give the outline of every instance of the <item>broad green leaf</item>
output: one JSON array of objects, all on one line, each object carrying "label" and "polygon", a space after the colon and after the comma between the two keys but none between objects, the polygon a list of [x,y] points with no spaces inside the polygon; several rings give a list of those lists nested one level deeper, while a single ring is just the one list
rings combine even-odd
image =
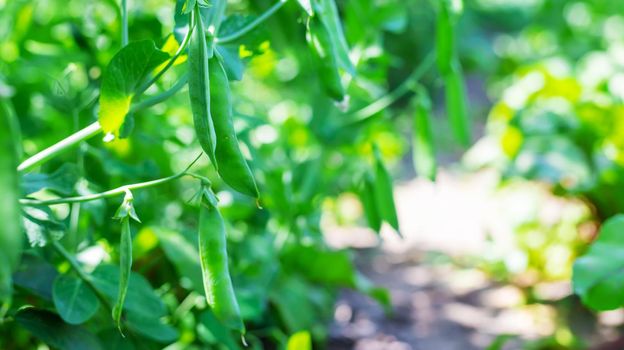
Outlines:
[{"label": "broad green leaf", "polygon": [[288,340],[286,350],[312,350],[312,343],[311,336],[309,332],[304,330],[305,331],[300,331],[291,335]]},{"label": "broad green leaf", "polygon": [[189,279],[194,290],[200,293],[204,293],[201,269],[199,261],[199,255],[196,246],[190,242],[180,233],[162,228],[155,228],[154,231],[159,240],[160,244],[168,259],[174,266],[180,278]]},{"label": "broad green leaf", "polygon": [[415,109],[413,127],[413,139],[412,143],[413,151],[413,163],[417,174],[427,178],[432,181],[435,180],[437,169],[431,124],[430,120],[431,116],[431,103],[428,97],[422,92],[423,95],[419,96]]},{"label": "broad green leaf", "polygon": [[0,209],[0,304],[10,299],[12,294],[12,288],[11,273],[17,268],[23,248],[23,237],[19,201],[20,195],[17,169],[20,140],[18,124],[14,114],[5,101],[0,98]]},{"label": "broad green leaf", "polygon": [[23,195],[27,195],[45,189],[63,195],[71,195],[74,191],[74,187],[78,179],[78,172],[76,166],[72,164],[65,164],[51,174],[33,173],[28,173],[22,176],[21,186]]},{"label": "broad green leaf", "polygon": [[27,330],[39,339],[54,348],[62,350],[86,350],[84,349],[95,350],[102,349],[102,346],[96,336],[83,327],[65,323],[58,315],[49,311],[28,307],[18,311],[15,316],[15,320],[19,325]]},{"label": "broad green leaf", "polygon": [[154,69],[169,58],[168,54],[157,49],[153,41],[145,40],[130,43],[121,49],[112,59],[103,73],[99,103],[100,101],[99,120],[104,132],[119,135],[119,131],[124,123],[126,115],[130,108],[131,100],[139,87]]},{"label": "broad green leaf", "polygon": [[97,311],[99,307],[99,301],[93,291],[88,287],[84,281],[77,277],[72,275],[58,275],[53,284],[53,301],[56,308],[63,320],[70,324],[80,324],[85,322],[91,318]]},{"label": "broad green leaf", "polygon": [[377,209],[382,219],[392,226],[401,237],[395,204],[392,179],[384,164],[380,153],[377,147],[374,147],[375,165],[375,178],[374,191],[375,201],[377,205]]},{"label": "broad green leaf", "polygon": [[598,237],[586,253],[575,261],[573,269],[573,285],[575,293],[579,295],[583,303],[594,310],[611,310],[624,306],[624,261],[624,215],[620,214],[608,219],[601,228]]}]

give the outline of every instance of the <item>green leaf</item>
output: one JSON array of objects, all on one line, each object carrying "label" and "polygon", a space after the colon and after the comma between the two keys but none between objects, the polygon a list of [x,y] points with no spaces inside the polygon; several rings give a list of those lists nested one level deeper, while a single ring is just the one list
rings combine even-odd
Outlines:
[{"label": "green leaf", "polygon": [[22,193],[24,196],[44,189],[63,195],[71,195],[74,191],[74,187],[78,179],[78,172],[76,166],[72,164],[65,164],[51,174],[31,173],[23,175],[21,183]]},{"label": "green leaf", "polygon": [[282,265],[286,268],[292,269],[300,273],[311,281],[318,283],[340,286],[351,287],[355,287],[355,269],[348,251],[346,250],[328,250],[319,248],[312,246],[294,246],[284,252],[282,258]]},{"label": "green leaf", "polygon": [[575,293],[581,297],[583,303],[594,310],[610,310],[618,308],[624,305],[624,267],[624,215],[620,214],[608,219],[601,228],[598,237],[586,253],[575,261],[573,269],[573,286]]},{"label": "green leaf", "polygon": [[56,308],[63,320],[70,324],[80,324],[85,322],[91,318],[97,311],[99,307],[99,301],[93,291],[88,287],[84,281],[79,278],[72,275],[58,275],[53,284],[53,301]]},{"label": "green leaf", "polygon": [[300,331],[293,334],[289,338],[287,344],[286,350],[312,350],[312,343],[311,336],[309,332],[304,330],[305,331]]},{"label": "green leaf", "polygon": [[129,329],[155,341],[162,343],[167,343],[175,341],[180,336],[177,330],[171,326],[163,323],[157,318],[146,317],[146,316],[133,312],[129,312],[126,316],[126,323]]},{"label": "green leaf", "polygon": [[20,310],[15,314],[15,319],[18,324],[30,332],[39,339],[52,347],[62,350],[86,350],[84,349],[94,350],[103,349],[97,337],[81,326],[70,325],[66,323],[56,314],[49,311],[28,307]]},{"label": "green leaf", "polygon": [[374,191],[375,201],[377,205],[377,209],[382,219],[392,226],[401,237],[393,192],[393,186],[392,179],[384,164],[380,153],[377,147],[374,145],[375,167],[375,180]]},{"label": "green leaf", "polygon": [[131,101],[138,88],[153,70],[169,58],[168,54],[157,49],[153,41],[145,40],[130,43],[121,49],[112,59],[103,74],[99,103],[100,101],[99,120],[104,132],[118,136],[121,127],[130,108]]},{"label": "green leaf", "polygon": [[0,99],[0,199],[0,304],[11,298],[12,290],[11,273],[17,268],[23,248],[23,238],[19,200],[19,179],[17,171],[19,148],[20,142],[19,129],[15,115],[4,100]]}]

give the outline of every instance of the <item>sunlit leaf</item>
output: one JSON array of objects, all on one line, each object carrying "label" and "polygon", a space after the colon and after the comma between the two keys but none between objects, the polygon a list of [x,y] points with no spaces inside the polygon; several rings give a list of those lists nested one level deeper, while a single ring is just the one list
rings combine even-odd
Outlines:
[{"label": "sunlit leaf", "polygon": [[129,110],[131,101],[137,89],[154,69],[169,58],[168,54],[157,49],[153,41],[145,40],[130,43],[121,49],[113,58],[104,71],[101,85],[99,119],[101,125],[104,132],[111,133],[118,135],[121,127]]},{"label": "sunlit leaf", "polygon": [[300,331],[293,334],[289,337],[286,348],[288,350],[312,350],[312,342],[310,333],[307,331]]}]

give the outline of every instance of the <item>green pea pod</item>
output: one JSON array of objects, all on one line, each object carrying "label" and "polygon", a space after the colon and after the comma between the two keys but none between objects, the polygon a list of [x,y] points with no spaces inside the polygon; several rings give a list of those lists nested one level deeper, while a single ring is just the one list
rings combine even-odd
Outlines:
[{"label": "green pea pod", "polygon": [[451,69],[452,64],[457,58],[455,46],[455,19],[452,9],[451,0],[441,0],[439,2],[438,11],[436,19],[436,47],[437,63],[439,71],[443,74],[447,74]]},{"label": "green pea pod", "polygon": [[320,78],[324,89],[329,96],[336,101],[342,101],[345,95],[345,91],[342,84],[338,68],[338,63],[336,57],[336,51],[329,32],[326,26],[318,16],[314,15],[309,17],[307,31],[307,40],[312,53],[320,69]]},{"label": "green pea pod", "polygon": [[374,191],[373,191],[375,200],[380,217],[394,228],[400,236],[402,236],[400,232],[393,191],[392,179],[384,165],[378,148],[375,145],[374,149],[375,163],[375,178]]},{"label": "green pea pod", "polygon": [[425,177],[433,181],[436,177],[437,169],[431,124],[430,122],[431,110],[431,102],[425,90],[423,88],[419,93],[416,104],[414,116],[413,129],[413,163],[417,174]]},{"label": "green pea pod", "polygon": [[225,70],[218,57],[215,55],[209,60],[210,80],[210,88],[211,101],[210,110],[217,138],[216,152],[215,153],[218,165],[218,173],[224,181],[235,190],[253,197],[258,197],[258,189],[252,172],[240,150],[238,140],[233,126],[232,117],[232,102],[228,79]]},{"label": "green pea pod", "polygon": [[359,196],[363,207],[364,213],[370,228],[374,230],[375,232],[379,232],[381,228],[382,220],[378,211],[375,199],[374,192],[374,181],[372,177],[369,173],[366,173],[363,178],[359,190]]},{"label": "green pea pod", "polygon": [[118,327],[121,331],[121,316],[128,288],[132,264],[132,237],[130,225],[130,219],[140,222],[133,205],[133,197],[131,192],[127,191],[123,202],[116,212],[114,218],[120,220],[121,226],[120,246],[119,250],[120,258],[120,274],[118,294],[117,300],[113,308],[112,315]]},{"label": "green pea pod", "polygon": [[22,251],[23,237],[21,222],[19,199],[19,179],[17,171],[19,147],[20,141],[18,124],[14,114],[6,102],[0,99],[0,142],[1,146],[0,152],[0,204],[0,303],[5,303],[10,301],[12,293],[12,282],[11,275],[18,265]]},{"label": "green pea pod", "polygon": [[216,149],[216,136],[210,109],[210,81],[208,59],[209,57],[207,44],[198,3],[196,4],[193,13],[193,19],[194,27],[189,44],[188,56],[189,68],[189,93],[194,124],[198,140],[203,150],[209,157],[214,166],[218,169],[215,153]]},{"label": "green pea pod", "polygon": [[127,292],[132,263],[132,238],[130,228],[130,222],[129,217],[126,217],[121,220],[122,227],[120,241],[120,274],[119,287],[117,299],[112,311],[113,318],[116,323],[118,328],[121,329],[121,316]]},{"label": "green pea pod", "polygon": [[225,227],[222,216],[218,210],[206,197],[202,197],[200,204],[198,240],[199,246],[199,253],[204,286],[207,302],[215,315],[225,326],[245,334],[245,328],[241,318],[239,306],[235,296],[228,266],[228,262]]},{"label": "green pea pod", "polygon": [[449,72],[445,77],[445,89],[447,113],[449,117],[454,136],[461,144],[465,146],[469,145],[471,137],[469,115],[468,117],[467,110],[463,74],[459,65],[460,64],[454,64]]}]

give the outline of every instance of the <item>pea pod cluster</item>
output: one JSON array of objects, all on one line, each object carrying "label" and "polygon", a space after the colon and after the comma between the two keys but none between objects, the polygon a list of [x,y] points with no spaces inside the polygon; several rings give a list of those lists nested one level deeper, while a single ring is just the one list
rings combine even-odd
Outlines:
[{"label": "pea pod cluster", "polygon": [[195,28],[193,32],[189,50],[189,59],[190,70],[189,91],[196,133],[201,146],[210,159],[223,181],[237,191],[253,197],[258,197],[258,189],[252,172],[240,150],[232,119],[232,99],[227,75],[222,63],[214,50],[211,50],[206,40],[203,23],[198,3],[196,4],[193,14]]},{"label": "pea pod cluster", "polygon": [[18,164],[18,145],[20,144],[17,120],[6,102],[0,99],[0,144],[2,145],[0,153],[0,190],[1,194],[0,199],[0,221],[3,225],[0,225],[0,305],[11,300],[12,290],[12,272],[16,269],[19,262],[22,250],[23,236],[21,225],[19,198],[20,193],[18,187],[19,177],[16,169]]},{"label": "pea pod cluster", "polygon": [[330,33],[326,26],[317,13],[309,17],[307,24],[307,41],[314,58],[319,68],[319,72],[322,86],[326,93],[333,99],[337,101],[343,101],[345,94],[345,90],[340,77],[339,68],[335,46],[331,38]]},{"label": "pea pod cluster", "polygon": [[464,79],[457,51],[456,26],[458,14],[457,15],[453,0],[441,0],[438,4],[438,10],[436,24],[436,50],[437,66],[445,81],[446,110],[449,117],[454,137],[463,145],[468,145],[470,141],[470,122],[468,117],[465,94]]},{"label": "pea pod cluster", "polygon": [[213,194],[207,190],[211,197],[203,195],[200,200],[198,242],[198,246],[205,293],[207,302],[214,314],[223,324],[244,334],[245,328],[242,320],[238,303],[235,296],[228,266],[228,260],[225,225],[222,217],[216,205],[216,201]]}]

